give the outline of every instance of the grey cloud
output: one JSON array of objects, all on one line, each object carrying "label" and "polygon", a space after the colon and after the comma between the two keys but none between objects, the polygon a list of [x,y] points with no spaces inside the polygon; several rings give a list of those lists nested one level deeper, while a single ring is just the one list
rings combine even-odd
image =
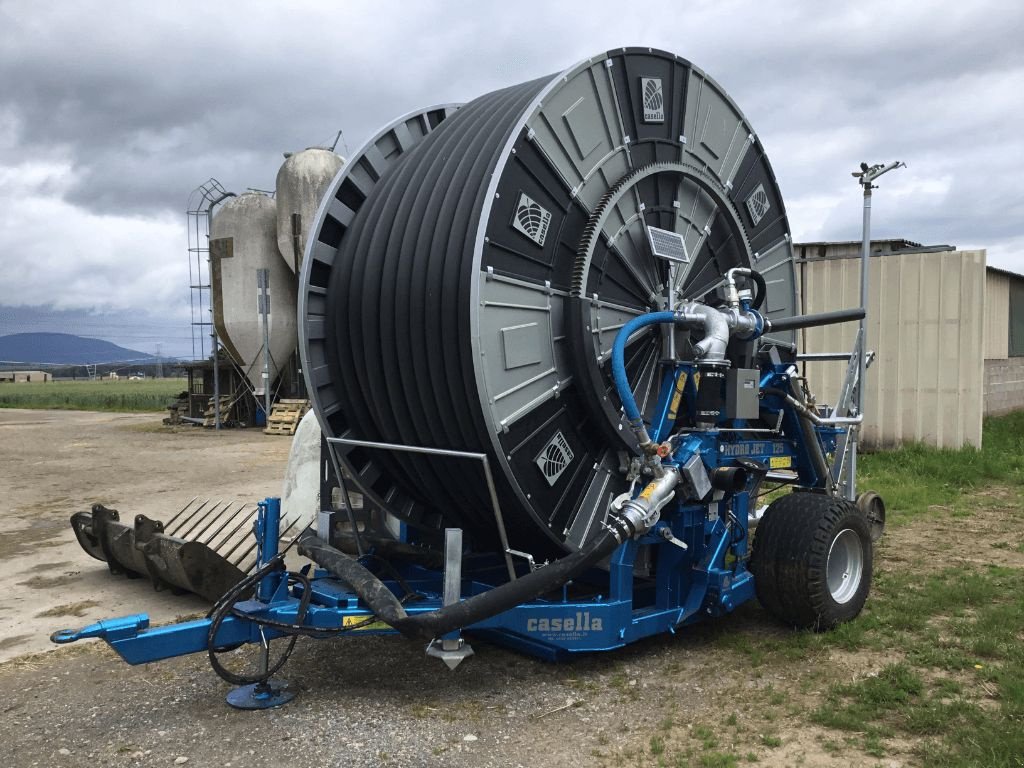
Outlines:
[{"label": "grey cloud", "polygon": [[[558,71],[585,56],[619,45],[647,44],[679,52],[719,80],[751,120],[768,151],[788,203],[797,239],[858,237],[860,219],[859,192],[849,174],[860,161],[906,160],[912,168],[886,178],[876,201],[876,234],[992,247],[1002,265],[1024,272],[1021,237],[1024,95],[1024,10],[1012,3],[826,3],[690,2],[647,8],[619,2],[482,4],[472,2],[389,4],[363,2],[224,5],[208,3],[145,4],[125,2],[23,3],[0,2],[0,172],[34,159],[70,166],[63,183],[39,182],[33,195],[70,206],[90,228],[68,235],[55,220],[50,230],[0,245],[0,252],[35,261],[59,248],[58,236],[88,238],[104,225],[182,215],[190,190],[212,175],[234,190],[271,187],[283,152],[331,139],[340,127],[352,151],[382,124],[407,111],[437,102],[467,100],[494,88]],[[121,242],[109,273],[66,262],[67,286],[95,285],[137,256]],[[170,275],[167,264],[185,257],[179,242],[150,243],[145,256]],[[118,293],[118,306],[130,301],[128,288]]]}]

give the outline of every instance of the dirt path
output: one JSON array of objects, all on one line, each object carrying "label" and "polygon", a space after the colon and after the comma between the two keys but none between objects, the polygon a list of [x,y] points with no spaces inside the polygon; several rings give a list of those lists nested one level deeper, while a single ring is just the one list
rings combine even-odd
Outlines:
[{"label": "dirt path", "polygon": [[68,521],[71,514],[99,501],[128,515],[139,513],[165,519],[195,496],[249,501],[280,493],[290,440],[250,431],[187,429],[172,433],[160,430],[160,414],[130,414],[0,409],[0,496],[6,506],[0,520],[0,592],[6,597],[0,605],[0,661],[28,652],[50,650],[48,635],[59,628],[84,625],[96,619],[146,610],[155,623],[204,609],[203,601],[155,592],[147,581],[111,577],[103,563],[88,556],[74,540]]}]

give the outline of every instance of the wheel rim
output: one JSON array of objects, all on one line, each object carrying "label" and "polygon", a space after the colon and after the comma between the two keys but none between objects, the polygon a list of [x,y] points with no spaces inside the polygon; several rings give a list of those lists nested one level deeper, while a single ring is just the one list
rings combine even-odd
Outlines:
[{"label": "wheel rim", "polygon": [[856,532],[851,529],[844,529],[836,536],[830,548],[826,567],[828,588],[835,603],[843,604],[851,600],[858,590],[862,579],[864,558],[862,545]]}]

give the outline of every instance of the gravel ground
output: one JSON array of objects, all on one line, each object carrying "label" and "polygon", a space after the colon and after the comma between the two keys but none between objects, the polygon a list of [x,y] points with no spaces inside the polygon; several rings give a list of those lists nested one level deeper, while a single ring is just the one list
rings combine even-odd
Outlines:
[{"label": "gravel ground", "polygon": [[[193,766],[487,766],[590,765],[599,745],[614,747],[645,738],[670,707],[678,713],[697,712],[707,706],[713,691],[700,689],[700,664],[708,660],[691,652],[707,647],[706,633],[698,631],[685,638],[657,638],[618,652],[553,665],[523,657],[481,641],[473,643],[478,654],[450,673],[437,659],[426,658],[420,645],[400,638],[374,637],[321,641],[302,639],[281,675],[299,696],[283,708],[259,712],[233,711],[223,700],[230,687],[215,676],[202,655],[170,660],[142,667],[129,667],[98,642],[0,665],[0,688],[6,692],[0,716],[0,738],[17,766]],[[660,672],[668,662],[689,659],[669,681]]]},{"label": "gravel ground", "polygon": [[[255,432],[159,431],[158,416],[0,410],[0,489],[9,513],[0,519],[0,587],[8,597],[0,609],[0,752],[7,760],[0,768],[87,766],[466,766],[742,766],[747,767],[880,765],[889,768],[909,764],[912,744],[892,744],[885,760],[869,759],[855,747],[836,743],[836,734],[808,723],[806,713],[821,704],[821,671],[831,680],[854,680],[873,673],[891,660],[886,654],[828,652],[775,664],[751,664],[758,648],[776,645],[790,634],[751,602],[734,615],[614,651],[550,665],[474,639],[476,655],[451,672],[416,643],[396,637],[349,637],[326,641],[302,639],[281,675],[299,696],[281,709],[258,712],[233,711],[223,699],[231,687],[214,674],[203,654],[130,668],[100,642],[88,641],[54,650],[45,638],[58,627],[79,627],[104,617],[149,610],[155,624],[206,609],[202,600],[154,592],[145,581],[112,576],[74,543],[67,515],[96,501],[157,517],[195,497],[255,499],[279,492],[290,441]],[[927,547],[948,546],[949,532],[922,525],[894,531],[886,558]]]},{"label": "gravel ground", "polygon": [[[11,512],[0,524],[0,587],[14,599],[0,608],[0,662],[0,691],[0,742],[11,766],[260,765],[356,766],[399,765],[487,766],[593,764],[593,749],[631,743],[650,731],[635,702],[677,700],[670,706],[686,708],[701,698],[686,681],[668,688],[653,671],[679,654],[688,656],[697,634],[680,646],[662,638],[619,652],[560,665],[542,663],[481,642],[473,643],[478,654],[452,673],[415,643],[398,638],[367,637],[318,642],[302,638],[283,675],[300,697],[282,709],[256,713],[231,710],[223,701],[228,689],[201,655],[132,668],[95,640],[55,650],[46,639],[55,628],[82,626],[100,618],[148,610],[155,624],[206,608],[194,597],[155,593],[145,581],[115,577],[78,547],[67,522],[69,514],[99,499],[129,514],[141,512],[160,518],[194,497],[255,499],[280,490],[290,440],[253,431],[160,431],[158,415],[0,410],[0,489]],[[660,705],[644,708],[655,722],[661,717]]]}]

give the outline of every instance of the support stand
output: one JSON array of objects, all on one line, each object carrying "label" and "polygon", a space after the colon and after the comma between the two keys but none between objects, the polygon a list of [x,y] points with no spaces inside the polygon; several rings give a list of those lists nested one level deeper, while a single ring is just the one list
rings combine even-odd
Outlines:
[{"label": "support stand", "polygon": [[[235,688],[227,694],[226,702],[236,709],[253,710],[274,708],[289,702],[295,697],[295,693],[288,690],[286,681],[270,679],[269,674],[270,646],[262,625],[259,629],[261,644],[262,679],[257,682]],[[279,549],[280,525],[280,498],[269,498],[260,503],[255,529],[258,545],[257,568],[263,567],[277,556]],[[265,603],[271,601],[279,583],[273,573],[265,575],[257,588],[257,598]]]},{"label": "support stand", "polygon": [[266,680],[259,683],[238,687],[229,692],[226,698],[227,703],[234,708],[244,710],[256,710],[274,708],[290,702],[295,696],[294,692],[287,690],[287,683],[276,680]]},{"label": "support stand", "polygon": [[[445,533],[445,565],[443,587],[443,602],[445,606],[456,603],[461,599],[462,543],[462,530],[458,528],[446,528]],[[440,639],[434,638],[426,648],[426,655],[441,659],[453,671],[460,663],[474,653],[473,649],[461,636],[460,632],[456,630]]]}]

